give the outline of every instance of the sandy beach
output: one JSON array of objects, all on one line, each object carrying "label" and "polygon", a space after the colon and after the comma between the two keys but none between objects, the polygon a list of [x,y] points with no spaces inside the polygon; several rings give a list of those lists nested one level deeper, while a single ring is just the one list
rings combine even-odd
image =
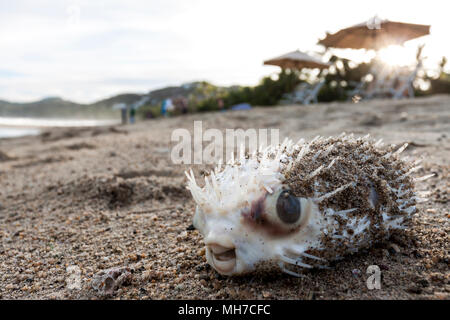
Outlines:
[{"label": "sandy beach", "polygon": [[[335,103],[306,106],[261,107],[246,111],[207,113],[140,122],[135,125],[103,127],[59,128],[44,130],[40,135],[0,140],[0,299],[411,299],[450,299],[449,247],[450,217],[448,198],[450,187],[450,94],[410,100],[377,100],[355,103]],[[420,213],[416,217],[406,239],[393,239],[366,252],[360,252],[333,264],[331,270],[312,270],[303,278],[296,278],[280,272],[250,274],[244,277],[229,278],[221,276],[207,265],[202,237],[191,227],[195,204],[186,188],[185,165],[174,165],[170,159],[172,131],[178,127],[193,131],[193,120],[203,120],[203,129],[280,128],[280,137],[313,139],[316,135],[329,136],[346,132],[361,136],[370,133],[375,140],[382,138],[386,144],[410,143],[404,154],[413,160],[423,157],[423,168],[418,171],[418,176],[434,173],[435,177],[418,183],[417,189],[430,191],[429,201],[419,204]],[[107,295],[102,288],[96,291],[96,273],[117,266],[120,282]],[[366,269],[371,265],[378,265],[382,273],[381,289],[368,290]],[[72,286],[67,268],[79,275],[79,285]],[[209,166],[194,165],[194,171],[200,176]]]}]

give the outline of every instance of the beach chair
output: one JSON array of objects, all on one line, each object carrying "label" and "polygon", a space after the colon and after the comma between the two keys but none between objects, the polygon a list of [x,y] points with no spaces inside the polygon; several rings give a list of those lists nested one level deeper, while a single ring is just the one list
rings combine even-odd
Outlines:
[{"label": "beach chair", "polygon": [[295,89],[293,93],[284,95],[284,99],[288,100],[291,103],[303,104],[307,105],[312,102],[316,103],[318,102],[317,98],[318,94],[325,83],[325,80],[322,80],[315,84],[316,85],[311,85],[305,82],[298,85]]},{"label": "beach chair", "polygon": [[414,97],[414,87],[413,85],[418,73],[422,67],[422,60],[419,60],[416,66],[412,72],[408,76],[408,74],[399,75],[396,80],[396,85],[391,88],[390,91],[391,94],[394,99],[400,99],[405,97],[412,98]]},{"label": "beach chair", "polygon": [[394,71],[389,74],[383,76],[382,80],[376,81],[371,89],[367,90],[364,96],[366,99],[379,98],[385,98],[387,97],[395,99],[399,99],[404,97],[408,97],[410,98],[414,97],[414,89],[413,84],[416,78],[419,71],[422,67],[422,62],[420,59],[412,72],[408,67],[405,71],[405,68],[398,68]]},{"label": "beach chair", "polygon": [[385,66],[379,66],[371,69],[372,81],[367,81],[367,77],[363,80],[362,84],[359,88],[360,91],[358,95],[365,99],[383,98],[389,95],[390,90],[394,83],[395,77],[392,76],[392,71]]},{"label": "beach chair", "polygon": [[318,103],[318,95],[321,89],[324,85],[325,84],[325,80],[323,78],[322,80],[315,84],[308,92],[305,98],[302,103],[306,105],[312,104],[311,103],[311,102],[316,103]]},{"label": "beach chair", "polygon": [[391,90],[392,97],[395,99],[399,99],[405,97],[414,98],[414,87],[413,85],[415,81],[420,70],[423,66],[423,60],[427,58],[422,56],[422,52],[425,45],[424,44],[417,47],[416,59],[417,63],[416,66],[412,72],[398,75],[396,81],[395,85]]},{"label": "beach chair", "polygon": [[296,103],[303,100],[304,99],[308,89],[310,85],[306,82],[303,82],[301,83],[295,87],[293,92],[284,95],[283,98],[291,103]]},{"label": "beach chair", "polygon": [[366,99],[390,97],[394,99],[399,99],[405,97],[414,98],[414,89],[413,85],[418,73],[423,66],[422,62],[424,58],[422,56],[423,45],[418,47],[416,58],[417,63],[416,66],[412,72],[408,71],[405,72],[403,68],[397,68],[394,70],[390,69],[385,66],[379,64],[375,64],[370,73],[374,76],[374,80],[370,82],[361,81],[361,84],[356,86],[349,94],[350,99],[357,95]]}]

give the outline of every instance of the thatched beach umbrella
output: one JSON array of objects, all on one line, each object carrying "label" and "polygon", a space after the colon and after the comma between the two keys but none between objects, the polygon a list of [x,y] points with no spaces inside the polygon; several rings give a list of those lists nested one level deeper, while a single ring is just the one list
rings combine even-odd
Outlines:
[{"label": "thatched beach umbrella", "polygon": [[291,69],[295,69],[300,70],[304,68],[308,68],[315,69],[315,68],[324,69],[330,67],[330,64],[323,62],[319,59],[318,59],[298,50],[296,50],[269,60],[264,61],[264,65],[273,65],[278,66],[284,69],[288,68]]},{"label": "thatched beach umbrella", "polygon": [[424,25],[407,23],[384,20],[374,17],[368,21],[343,29],[333,34],[329,34],[323,39],[317,42],[325,47],[359,49],[370,49],[377,50],[392,45],[401,45],[406,41],[430,34],[430,25]]}]

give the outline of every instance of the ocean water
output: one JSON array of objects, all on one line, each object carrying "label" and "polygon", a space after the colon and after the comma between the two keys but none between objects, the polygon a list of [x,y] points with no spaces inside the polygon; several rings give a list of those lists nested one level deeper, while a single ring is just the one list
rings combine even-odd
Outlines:
[{"label": "ocean water", "polygon": [[21,128],[1,127],[0,125],[0,138],[12,138],[26,136],[34,135],[38,135],[41,131],[39,129],[29,128]]},{"label": "ocean water", "polygon": [[0,117],[0,138],[11,138],[32,135],[36,135],[41,132],[40,128],[51,127],[90,127],[120,124],[120,120],[96,120],[88,119],[90,120],[76,119],[56,119],[34,118],[16,118]]}]

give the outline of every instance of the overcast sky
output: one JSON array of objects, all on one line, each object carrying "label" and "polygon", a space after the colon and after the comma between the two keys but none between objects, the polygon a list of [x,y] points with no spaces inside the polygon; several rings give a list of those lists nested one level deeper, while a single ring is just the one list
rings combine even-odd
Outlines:
[{"label": "overcast sky", "polygon": [[52,96],[87,103],[123,92],[146,92],[152,89],[198,80],[206,80],[219,85],[254,85],[264,76],[277,71],[276,67],[262,66],[263,60],[297,49],[310,52],[320,51],[320,47],[315,45],[318,39],[324,37],[326,31],[334,32],[341,28],[362,22],[375,15],[392,20],[433,25],[430,36],[406,43],[404,61],[413,63],[415,47],[420,43],[426,43],[425,54],[428,58],[428,66],[434,66],[443,55],[450,57],[448,10],[444,0],[381,1],[291,1],[209,0],[119,1],[109,0],[83,1],[15,0],[0,2],[0,99],[25,102]]}]

